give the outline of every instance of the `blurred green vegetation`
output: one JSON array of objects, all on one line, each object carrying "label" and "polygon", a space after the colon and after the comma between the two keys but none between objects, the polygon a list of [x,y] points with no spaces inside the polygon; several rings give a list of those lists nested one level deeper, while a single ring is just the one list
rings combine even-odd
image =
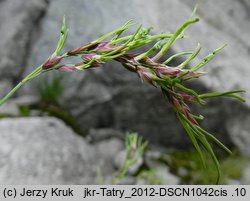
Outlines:
[{"label": "blurred green vegetation", "polygon": [[38,84],[37,87],[41,101],[48,104],[55,104],[57,105],[60,98],[64,90],[63,79],[63,77],[58,75],[56,76],[48,76],[43,79],[43,81]]},{"label": "blurred green vegetation", "polygon": [[[189,151],[177,151],[171,154],[171,159],[167,161],[167,162],[170,167],[172,172],[181,178],[181,184],[215,184],[217,176],[216,172],[216,168],[211,158],[209,157],[206,158],[206,167],[204,167],[200,159],[198,153],[194,150]],[[248,159],[240,155],[238,151],[233,151],[232,155],[226,157],[222,157],[219,159],[220,161],[222,173],[222,178],[219,184],[227,184],[231,180],[235,180],[239,179],[242,175],[244,168],[248,162]]]},{"label": "blurred green vegetation", "polygon": [[19,114],[20,116],[25,117],[31,116],[31,111],[29,107],[30,106],[20,106],[18,107],[19,109]]}]

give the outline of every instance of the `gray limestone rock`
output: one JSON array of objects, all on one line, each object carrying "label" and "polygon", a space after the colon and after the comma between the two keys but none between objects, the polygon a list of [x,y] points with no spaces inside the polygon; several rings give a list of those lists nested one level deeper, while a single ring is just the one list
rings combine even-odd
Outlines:
[{"label": "gray limestone rock", "polygon": [[246,185],[250,185],[250,164],[248,164],[245,169],[243,173],[242,178],[241,177],[240,183]]},{"label": "gray limestone rock", "polygon": [[2,97],[9,92],[12,88],[12,82],[11,84],[10,80],[6,79],[1,79],[0,82],[0,97]]},{"label": "gray limestone rock", "polygon": [[97,158],[98,168],[100,168],[100,172],[104,178],[105,180],[108,175],[108,177],[113,175],[116,170],[115,167],[115,159],[118,154],[124,147],[123,143],[121,140],[114,138],[112,139],[107,139],[94,144],[93,145],[94,150],[95,149]]},{"label": "gray limestone rock", "polygon": [[96,174],[95,161],[95,150],[80,137],[73,133],[71,129],[64,125],[61,121],[54,118],[44,117],[33,117],[31,118],[26,118],[4,119],[0,120],[0,134],[1,138],[0,147],[0,183],[3,184],[93,184],[96,182],[95,178]]},{"label": "gray limestone rock", "polygon": [[249,121],[250,123],[250,117],[245,117],[243,114],[242,116],[238,116],[230,120],[227,125],[228,131],[232,140],[235,144],[237,148],[241,151],[242,154],[249,158],[250,158],[250,126]]},{"label": "gray limestone rock", "polygon": [[20,79],[19,75],[24,71],[29,51],[29,46],[31,43],[31,38],[32,34],[35,29],[40,17],[41,17],[45,10],[47,5],[47,0],[32,0],[28,1],[24,0],[9,0],[0,2],[0,60],[0,78],[6,78],[14,80]]},{"label": "gray limestone rock", "polygon": [[37,104],[39,101],[38,97],[34,96],[24,96],[26,95],[14,98],[13,98],[9,100],[4,104],[1,106],[0,111],[0,115],[7,116],[13,116],[15,117],[20,116],[20,107],[28,107],[32,105],[33,104]]}]

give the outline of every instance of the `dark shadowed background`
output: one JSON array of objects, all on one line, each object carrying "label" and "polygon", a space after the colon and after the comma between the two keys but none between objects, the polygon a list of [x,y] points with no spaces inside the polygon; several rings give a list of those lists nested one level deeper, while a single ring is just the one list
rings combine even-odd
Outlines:
[{"label": "dark shadowed background", "polygon": [[[205,180],[192,181],[193,175],[201,168],[187,136],[167,102],[158,90],[140,81],[136,75],[130,73],[117,63],[111,62],[98,69],[72,73],[51,73],[34,80],[26,85],[0,109],[0,184],[91,184],[98,183],[96,169],[100,168],[104,177],[107,181],[111,174],[119,168],[119,162],[124,149],[123,140],[126,132],[136,132],[149,142],[150,148],[145,158],[127,178],[126,183],[150,183],[148,178],[156,182],[158,177],[163,178],[162,183],[170,184],[193,183],[206,183]],[[53,52],[56,46],[62,18],[65,14],[70,32],[64,51],[79,47],[120,26],[130,19],[146,27],[153,26],[153,33],[159,33],[167,31],[174,32],[191,14],[196,1],[188,0],[83,0],[0,0],[0,97],[6,93],[31,70],[45,61]],[[201,92],[208,91],[224,91],[236,89],[244,89],[248,92],[244,95],[247,100],[245,104],[229,99],[215,99],[202,108],[193,106],[193,111],[207,118],[200,124],[233,150],[235,154],[229,158],[218,149],[217,153],[221,158],[225,173],[224,184],[250,184],[250,102],[250,42],[249,38],[250,26],[250,0],[200,0],[197,15],[201,18],[200,22],[189,27],[186,33],[189,38],[177,41],[168,54],[171,55],[177,52],[193,50],[199,41],[203,48],[199,56],[191,65],[201,61],[204,56],[223,44],[229,44],[218,56],[203,69],[210,73],[198,81],[189,83],[189,86]],[[150,172],[140,178],[140,172],[146,168]],[[203,169],[198,175],[202,178],[205,174]],[[232,171],[231,166],[236,166]],[[180,63],[177,59],[174,63]]]}]

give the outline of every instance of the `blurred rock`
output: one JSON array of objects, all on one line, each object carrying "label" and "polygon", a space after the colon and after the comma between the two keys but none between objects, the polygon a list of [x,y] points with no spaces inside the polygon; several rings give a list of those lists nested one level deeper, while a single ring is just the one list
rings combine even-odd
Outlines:
[{"label": "blurred rock", "polygon": [[39,19],[45,11],[47,4],[47,0],[32,0],[28,1],[24,0],[8,0],[0,2],[0,36],[1,34],[0,43],[0,79],[3,78],[18,79],[20,75],[24,70],[26,63],[28,55],[29,46],[31,42],[31,38],[32,32],[37,24]]},{"label": "blurred rock", "polygon": [[9,80],[5,79],[1,79],[0,82],[0,98],[1,98],[7,94],[12,88],[12,84]]},{"label": "blurred rock", "polygon": [[[239,43],[240,45],[247,48],[250,47],[250,41],[248,40],[249,36],[250,25],[249,21],[250,17],[249,9],[250,10],[250,0],[242,0],[238,1],[230,0],[222,0],[218,1],[214,0],[209,1],[200,1],[199,4],[198,14],[202,17],[202,20],[205,20],[211,27],[229,35],[234,38],[234,41]],[[191,8],[193,8],[196,1],[194,0],[186,0],[184,3],[188,5]],[[231,50],[234,47],[229,47]],[[229,46],[232,44],[228,43]]]},{"label": "blurred rock", "polygon": [[37,96],[25,95],[24,96],[13,98],[9,100],[1,106],[0,111],[0,115],[15,116],[19,116],[20,114],[20,106],[30,106],[30,105],[38,103],[39,100]]},{"label": "blurred rock", "polygon": [[1,105],[0,115],[7,116],[18,116],[20,111],[19,110],[18,106],[15,102],[11,101],[8,102],[6,102],[2,107]]},{"label": "blurred rock", "polygon": [[249,159],[250,157],[250,116],[245,117],[244,115],[240,115],[242,116],[238,116],[230,121],[229,121],[227,125],[228,131],[231,135],[232,140],[238,148],[241,151],[242,155],[247,156]]},{"label": "blurred rock", "polygon": [[127,175],[125,175],[127,176],[120,181],[114,181],[114,177],[112,176],[107,177],[105,180],[104,184],[111,185],[109,184],[122,185],[135,185],[136,183],[136,177],[131,176]]},{"label": "blurred rock", "polygon": [[102,141],[106,141],[107,139],[114,138],[115,136],[115,140],[120,141],[117,139],[118,137],[122,138],[123,134],[120,130],[118,130],[110,128],[101,128],[97,129],[91,128],[93,129],[90,129],[87,136],[86,135],[86,140],[91,143],[94,143]]},{"label": "blurred rock", "polygon": [[71,129],[64,125],[61,121],[54,118],[33,118],[4,119],[0,120],[0,159],[0,183],[3,184],[91,184],[95,183],[96,169],[94,166],[95,158],[95,154],[94,149],[89,146],[82,138],[73,133]]},{"label": "blurred rock", "polygon": [[126,176],[123,180],[117,183],[117,185],[135,185],[136,183],[136,177],[128,176]]},{"label": "blurred rock", "polygon": [[248,167],[247,165],[243,173],[240,183],[244,185],[250,185],[250,164],[248,164]]},{"label": "blurred rock", "polygon": [[232,179],[230,179],[226,181],[226,185],[241,185],[240,181]]},{"label": "blurred rock", "polygon": [[[169,168],[165,165],[158,165],[157,167],[151,170],[151,175],[152,173],[154,174],[154,178],[151,178],[151,182],[155,182],[157,181],[160,182],[156,184],[171,185],[176,185],[180,184],[180,178],[179,178],[171,173],[170,174]],[[136,184],[139,185],[148,185],[150,181],[150,179],[150,178],[146,178],[150,176],[148,174],[148,176],[144,174],[145,175],[141,175],[141,177],[138,177],[137,180]],[[154,184],[156,183],[152,183]]]},{"label": "blurred rock", "polygon": [[157,166],[159,167],[155,168],[156,175],[162,180],[164,184],[172,185],[176,185],[180,183],[180,178],[179,178],[170,172],[169,168],[166,166]]},{"label": "blurred rock", "polygon": [[38,103],[39,102],[39,98],[36,96],[29,95],[25,95],[20,97],[19,97],[12,100],[10,101],[14,102],[19,105],[24,106],[30,106]]},{"label": "blurred rock", "polygon": [[122,141],[118,139],[114,138],[112,139],[107,139],[97,143],[93,144],[94,149],[95,149],[97,159],[97,164],[99,167],[101,171],[101,173],[104,177],[110,175],[111,175],[116,171],[115,166],[115,159],[118,154],[122,149],[123,151],[124,146]]},{"label": "blurred rock", "polygon": [[[145,163],[147,167],[148,167],[150,171],[147,173],[148,172],[144,172],[138,179],[137,184],[147,184],[151,181],[148,180],[158,181],[160,185],[161,184],[176,185],[180,183],[180,178],[171,173],[169,167],[163,162],[163,158],[165,162],[169,160],[171,160],[170,156],[161,152],[157,150],[157,148],[152,149],[154,150],[148,150],[145,155]],[[153,176],[153,178],[149,178]]]},{"label": "blurred rock", "polygon": [[[64,95],[60,100],[62,106],[68,109],[79,122],[85,122],[81,125],[86,129],[93,128],[113,128],[124,131],[129,130],[136,131],[148,139],[153,143],[171,147],[185,148],[190,145],[189,141],[171,109],[162,96],[160,92],[146,84],[142,85],[136,75],[129,73],[118,64],[112,62],[97,70],[88,70],[81,73],[66,74],[68,81],[65,85]],[[158,0],[147,2],[140,0],[117,1],[113,0],[94,0],[90,2],[85,0],[52,0],[41,26],[41,33],[33,45],[28,64],[30,68],[26,70],[26,74],[34,67],[43,62],[55,49],[62,16],[66,13],[70,30],[69,38],[65,50],[77,47],[91,41],[104,34],[120,26],[127,20],[132,18],[146,26],[155,26],[154,31],[158,33],[165,31],[175,31],[191,14],[192,8],[196,1],[164,0]],[[243,1],[219,1],[212,0],[205,4],[202,3],[198,14],[205,19],[189,28],[185,33],[190,36],[187,40],[180,40],[173,46],[172,51],[176,52],[193,50],[199,41],[204,48],[199,57],[199,61],[211,51],[225,43],[229,44],[227,48],[216,57],[204,70],[209,72],[209,75],[203,78],[198,82],[193,82],[189,84],[200,92],[213,91],[222,91],[243,88],[250,90],[249,78],[250,70],[249,65],[250,61],[249,52],[250,46],[248,41],[249,23],[249,15]],[[232,132],[227,127],[227,122],[239,114],[246,117],[250,115],[249,102],[244,105],[238,102],[227,99],[218,99],[208,102],[207,107],[200,109],[194,108],[194,113],[201,113],[207,118],[202,125],[227,145],[233,146],[235,143],[230,136]],[[26,86],[26,92],[36,91],[33,82]],[[249,92],[245,97],[250,100]],[[198,62],[197,58],[191,65]],[[240,128],[242,122],[237,122]]]}]

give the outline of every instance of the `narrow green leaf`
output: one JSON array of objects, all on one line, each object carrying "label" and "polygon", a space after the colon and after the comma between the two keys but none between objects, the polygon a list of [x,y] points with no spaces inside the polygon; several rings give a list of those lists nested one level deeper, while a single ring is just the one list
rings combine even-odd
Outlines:
[{"label": "narrow green leaf", "polygon": [[220,180],[221,176],[221,171],[220,164],[211,146],[208,142],[204,136],[199,135],[197,136],[202,144],[206,150],[210,155],[212,157],[212,161],[213,160],[217,170],[218,175],[217,178],[216,184],[218,184]]},{"label": "narrow green leaf", "polygon": [[221,92],[212,92],[199,95],[200,98],[203,99],[209,98],[222,97],[230,97],[235,98],[241,101],[241,102],[245,102],[245,99],[235,94],[236,93],[245,93],[245,90],[233,90],[235,91]]},{"label": "narrow green leaf", "polygon": [[221,148],[227,152],[228,154],[232,154],[232,152],[221,142],[215,137],[211,134],[206,131],[198,126],[195,126],[196,130],[197,129],[202,133],[209,138],[214,142]]},{"label": "narrow green leaf", "polygon": [[66,24],[66,18],[67,17],[63,16],[61,29],[60,30],[60,34],[58,42],[56,49],[52,55],[51,59],[52,58],[55,57],[60,54],[61,51],[63,47],[64,46],[67,39],[68,33],[69,31]]},{"label": "narrow green leaf", "polygon": [[112,55],[120,51],[126,47],[127,47],[130,42],[134,40],[134,39],[138,33],[142,28],[142,25],[139,26],[139,27],[135,32],[128,40],[128,41],[119,47],[112,51],[106,54],[105,53],[105,57]]},{"label": "narrow green leaf", "polygon": [[113,35],[122,32],[120,31],[124,31],[133,26],[137,24],[136,23],[132,23],[133,20],[129,20],[129,21],[125,23],[126,24],[121,27],[102,36],[96,40],[91,43],[93,44],[98,43],[108,38]]},{"label": "narrow green leaf", "polygon": [[199,18],[195,18],[197,19],[192,19],[185,22],[174,34],[162,48],[159,53],[152,58],[155,61],[159,60],[168,50],[172,45],[184,31],[189,25],[195,23],[199,21]]},{"label": "narrow green leaf", "polygon": [[182,69],[187,66],[190,62],[191,61],[198,55],[201,49],[201,47],[199,43],[198,44],[196,48],[192,53],[190,57],[188,58],[182,63],[178,66],[181,70]]},{"label": "narrow green leaf", "polygon": [[191,115],[196,119],[199,120],[203,120],[204,118],[204,116],[200,115],[199,116],[195,115]]},{"label": "narrow green leaf", "polygon": [[154,53],[154,52],[162,47],[162,41],[158,41],[155,45],[146,52],[143,53],[135,57],[134,60],[138,61],[144,58],[149,56]]},{"label": "narrow green leaf", "polygon": [[193,144],[199,155],[204,167],[206,166],[205,164],[205,160],[203,154],[195,137],[195,133],[193,132],[192,131],[190,127],[189,123],[184,117],[183,119],[183,115],[178,112],[176,112],[177,116],[187,133],[188,133],[189,137],[191,140]]},{"label": "narrow green leaf", "polygon": [[117,40],[120,35],[127,29],[128,29],[131,24],[133,20],[131,19],[125,23],[123,27],[120,27],[122,28],[115,33],[116,35],[110,40],[112,41]]},{"label": "narrow green leaf", "polygon": [[210,54],[205,57],[204,60],[194,67],[189,70],[192,72],[194,72],[200,69],[201,68],[213,59],[217,53],[221,51],[226,45],[224,45],[216,49]]},{"label": "narrow green leaf", "polygon": [[196,14],[198,7],[198,3],[197,3],[194,8],[189,19],[193,19]]},{"label": "narrow green leaf", "polygon": [[192,54],[192,52],[183,52],[175,54],[170,57],[165,61],[164,60],[163,64],[167,64],[174,59],[181,56],[186,55]]}]

